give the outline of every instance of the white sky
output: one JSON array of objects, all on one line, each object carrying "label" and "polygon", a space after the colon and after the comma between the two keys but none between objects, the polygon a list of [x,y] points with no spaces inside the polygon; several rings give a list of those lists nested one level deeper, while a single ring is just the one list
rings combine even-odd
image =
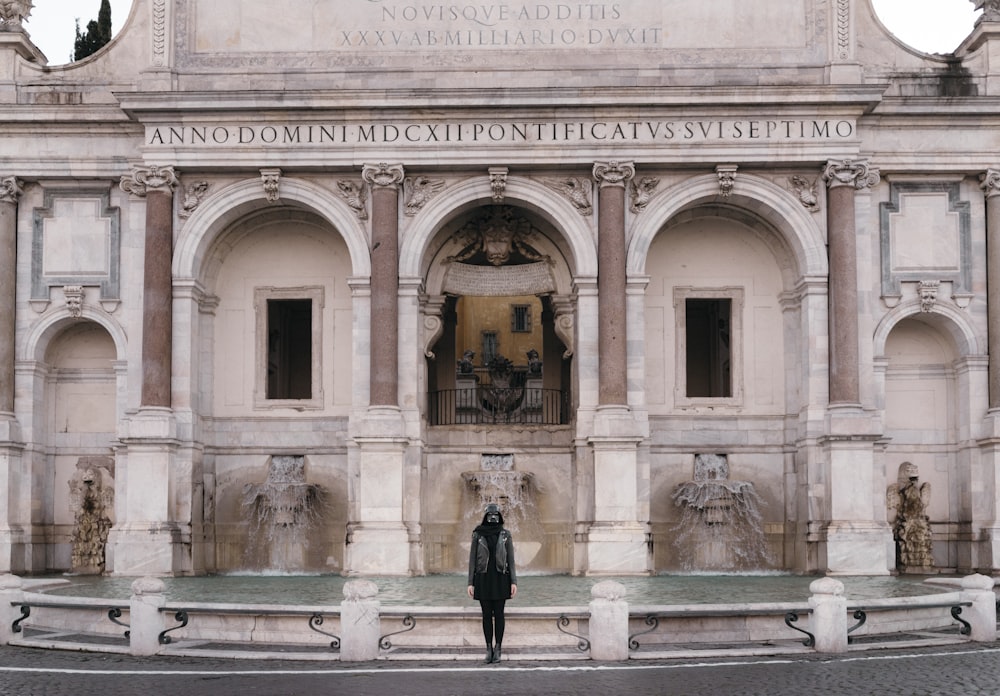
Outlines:
[{"label": "white sky", "polygon": [[[900,39],[919,49],[930,52],[947,53],[953,51],[971,31],[977,13],[971,0],[873,0],[880,18]],[[35,8],[25,25],[33,41],[48,57],[50,65],[64,64],[71,59],[75,36],[76,18],[80,19],[81,28],[85,29],[88,21],[96,19],[101,0],[35,0]],[[133,0],[111,0],[113,30],[117,33],[128,16]],[[333,3],[344,0],[326,0]]]}]

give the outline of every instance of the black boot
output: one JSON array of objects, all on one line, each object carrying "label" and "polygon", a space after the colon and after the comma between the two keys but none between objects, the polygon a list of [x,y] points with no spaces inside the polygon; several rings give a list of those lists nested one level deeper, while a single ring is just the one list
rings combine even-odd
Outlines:
[{"label": "black boot", "polygon": [[488,664],[496,661],[494,652],[493,647],[487,646],[486,655],[484,663]]},{"label": "black boot", "polygon": [[492,663],[499,663],[501,659],[501,645],[497,644],[492,652]]}]

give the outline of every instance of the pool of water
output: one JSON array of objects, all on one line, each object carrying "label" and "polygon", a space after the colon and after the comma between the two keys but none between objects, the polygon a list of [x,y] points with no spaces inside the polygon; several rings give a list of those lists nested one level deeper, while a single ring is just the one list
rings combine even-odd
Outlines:
[{"label": "pool of water", "polygon": [[[784,602],[803,602],[809,598],[809,585],[817,576],[781,575],[666,575],[647,577],[577,577],[561,575],[529,575],[519,577],[517,598],[513,602],[520,606],[584,606],[591,600],[591,589],[597,582],[613,579],[626,587],[626,600],[633,605],[657,605]],[[332,575],[300,576],[219,575],[209,576],[164,578],[168,601],[254,604],[339,605],[343,598],[343,586],[350,578]],[[418,577],[370,577],[379,587],[378,598],[383,605],[479,606],[466,596],[466,576],[455,574]],[[858,576],[837,578],[844,583],[847,601],[923,595],[956,589],[923,583],[921,576]],[[52,594],[113,599],[128,599],[133,578],[78,576],[58,576],[71,584],[45,591]]]}]

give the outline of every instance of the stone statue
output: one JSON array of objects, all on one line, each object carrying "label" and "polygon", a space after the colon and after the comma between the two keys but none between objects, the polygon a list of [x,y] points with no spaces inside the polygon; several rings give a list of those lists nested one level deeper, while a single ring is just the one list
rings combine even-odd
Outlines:
[{"label": "stone statue", "polygon": [[460,374],[466,375],[474,373],[474,367],[473,360],[475,356],[475,352],[467,349],[463,353],[462,357],[458,362],[458,370]]},{"label": "stone statue", "polygon": [[529,377],[536,377],[541,376],[543,364],[539,357],[539,352],[533,348],[527,351],[528,369]]},{"label": "stone statue", "polygon": [[21,31],[23,21],[29,17],[33,6],[32,0],[0,0],[0,31]]},{"label": "stone statue", "polygon": [[68,483],[70,491],[70,508],[74,516],[72,535],[71,568],[76,574],[99,575],[105,571],[105,550],[109,532],[112,526],[111,515],[114,497],[113,459],[109,457],[79,457],[76,470]]},{"label": "stone statue", "polygon": [[887,505],[897,550],[897,568],[902,572],[930,572],[933,566],[930,522],[927,513],[932,488],[928,482],[920,483],[918,468],[910,462],[903,462],[899,467],[897,483],[890,485],[887,494]]}]

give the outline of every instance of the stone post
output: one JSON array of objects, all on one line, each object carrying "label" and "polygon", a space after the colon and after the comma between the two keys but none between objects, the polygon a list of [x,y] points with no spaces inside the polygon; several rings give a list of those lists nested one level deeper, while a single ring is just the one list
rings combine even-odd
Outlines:
[{"label": "stone post", "polygon": [[3,322],[0,326],[0,414],[14,414],[14,370],[16,265],[17,209],[18,201],[23,192],[20,181],[14,177],[1,177],[0,182],[0,316]]},{"label": "stone post", "polygon": [[960,601],[965,602],[971,602],[972,606],[967,608],[963,607],[961,617],[970,623],[971,628],[970,639],[977,642],[994,642],[997,638],[997,614],[996,605],[997,599],[993,589],[994,583],[993,578],[980,574],[973,574],[962,578],[961,584]]},{"label": "stone post", "polygon": [[403,166],[382,163],[377,165],[364,165],[362,177],[371,187],[372,212],[371,279],[371,349],[370,404],[374,406],[396,406],[398,402],[398,339],[399,291],[398,270],[399,186],[404,177]]},{"label": "stone post", "polygon": [[599,404],[604,405],[627,405],[627,326],[625,212],[627,182],[634,177],[635,169],[631,162],[596,162],[592,174],[599,184],[598,211],[599,370]]},{"label": "stone post", "polygon": [[860,405],[859,372],[859,346],[857,248],[855,216],[855,199],[856,191],[877,185],[880,179],[878,170],[870,167],[866,160],[839,160],[827,162],[823,175],[828,187],[828,236],[830,285],[829,312],[830,368],[829,403]]},{"label": "stone post", "polygon": [[380,623],[380,604],[377,598],[378,586],[370,580],[349,580],[344,586],[343,590],[345,598],[341,603],[341,638],[340,661],[345,662],[370,661],[379,658],[381,632]]},{"label": "stone post", "polygon": [[13,622],[22,617],[19,607],[23,600],[23,586],[21,578],[14,575],[6,574],[0,576],[0,646],[8,645],[17,635],[13,629]]},{"label": "stone post", "polygon": [[130,642],[130,654],[144,656],[158,654],[162,647],[159,642],[159,637],[165,627],[161,608],[166,604],[165,586],[162,580],[152,577],[142,577],[133,582],[131,588],[129,628]]},{"label": "stone post", "polygon": [[171,403],[172,284],[173,210],[173,190],[177,183],[177,177],[172,167],[135,167],[131,175],[121,177],[121,188],[128,193],[146,199],[146,219],[143,288],[142,370],[141,406],[169,408]]},{"label": "stone post", "polygon": [[811,595],[808,601],[812,611],[809,626],[815,638],[815,651],[822,653],[846,653],[848,645],[847,622],[847,601],[843,595],[844,587],[843,582],[827,577],[814,580],[809,587]]},{"label": "stone post", "polygon": [[591,591],[592,599],[589,605],[590,610],[589,629],[591,659],[598,661],[626,661],[629,657],[629,611],[628,604],[625,600],[626,588],[620,583],[612,581],[603,581],[594,585]]}]

